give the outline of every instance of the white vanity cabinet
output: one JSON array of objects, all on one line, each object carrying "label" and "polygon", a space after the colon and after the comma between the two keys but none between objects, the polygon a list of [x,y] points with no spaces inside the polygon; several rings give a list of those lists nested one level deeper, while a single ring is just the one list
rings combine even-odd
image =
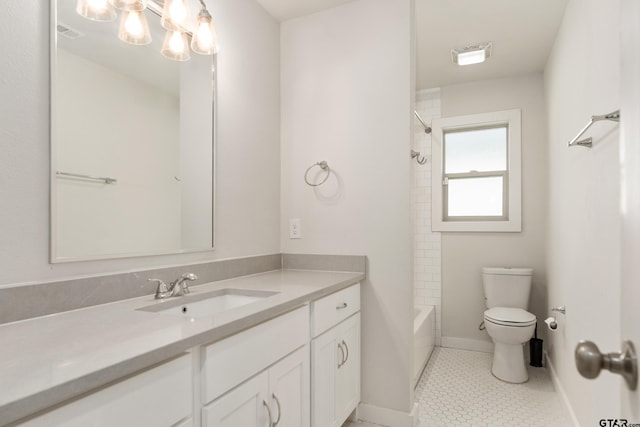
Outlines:
[{"label": "white vanity cabinet", "polygon": [[169,427],[176,426],[185,427],[193,425],[191,419],[193,407],[192,391],[193,385],[192,354],[186,354],[110,385],[23,422],[17,425],[33,427],[114,427],[130,427],[148,426]]},{"label": "white vanity cabinet", "polygon": [[340,427],[357,406],[360,400],[360,292],[359,285],[354,285],[312,303],[312,327],[313,333],[311,366],[312,364],[312,410],[312,427]]},{"label": "white vanity cabinet", "polygon": [[305,306],[203,348],[202,397],[202,425],[210,427],[272,427],[308,427],[310,418],[309,320],[309,307]]},{"label": "white vanity cabinet", "polygon": [[[168,427],[340,427],[360,401],[360,285],[356,284],[253,326],[255,319],[245,325],[246,329],[207,345],[199,345],[172,359],[122,379],[24,420],[15,425],[33,427],[128,427],[152,426]],[[232,326],[230,333],[242,328],[241,324]]]}]

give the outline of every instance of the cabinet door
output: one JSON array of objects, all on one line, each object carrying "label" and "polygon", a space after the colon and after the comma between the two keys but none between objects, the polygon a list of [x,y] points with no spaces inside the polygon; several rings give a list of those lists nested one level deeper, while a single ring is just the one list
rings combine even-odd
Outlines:
[{"label": "cabinet door", "polygon": [[335,396],[337,365],[339,360],[341,360],[341,355],[337,345],[339,341],[337,333],[337,328],[332,328],[312,341],[312,360],[311,364],[312,380],[312,388],[311,392],[312,404],[311,412],[312,422],[312,427],[333,427],[336,423]]},{"label": "cabinet door", "polygon": [[268,377],[267,372],[263,372],[247,381],[236,388],[225,394],[204,408],[202,412],[202,425],[209,427],[269,427],[269,422],[268,411],[266,407],[268,390]]},{"label": "cabinet door", "polygon": [[276,364],[269,369],[269,381],[270,393],[268,402],[270,406],[273,419],[273,427],[308,427],[310,423],[310,376],[309,365],[310,361],[309,346],[305,345]]},{"label": "cabinet door", "polygon": [[313,427],[340,427],[360,401],[360,314],[358,313],[324,333],[312,341],[312,403],[311,414]]},{"label": "cabinet door", "polygon": [[356,407],[360,399],[360,314],[358,313],[338,325],[338,336],[345,353],[344,361],[340,363],[336,375],[336,417],[339,422],[343,422]]}]

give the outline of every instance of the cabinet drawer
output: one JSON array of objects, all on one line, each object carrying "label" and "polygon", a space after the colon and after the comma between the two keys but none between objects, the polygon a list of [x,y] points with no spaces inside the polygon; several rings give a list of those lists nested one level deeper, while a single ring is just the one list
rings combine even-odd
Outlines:
[{"label": "cabinet drawer", "polygon": [[202,403],[208,403],[240,383],[253,376],[308,342],[309,332],[309,307],[305,306],[210,345],[203,347],[203,362]]},{"label": "cabinet drawer", "polygon": [[147,370],[55,409],[18,425],[32,427],[84,427],[88,426],[99,427],[117,426],[121,427],[152,426],[173,426],[192,415],[193,402],[192,397],[192,356],[187,354]]},{"label": "cabinet drawer", "polygon": [[329,295],[312,303],[312,336],[315,337],[357,312],[360,311],[360,283]]}]

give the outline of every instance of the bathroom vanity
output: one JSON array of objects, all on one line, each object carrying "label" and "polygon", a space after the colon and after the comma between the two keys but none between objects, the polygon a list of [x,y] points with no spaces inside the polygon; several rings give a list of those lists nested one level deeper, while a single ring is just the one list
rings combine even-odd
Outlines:
[{"label": "bathroom vanity", "polygon": [[[0,365],[0,425],[51,426],[240,426],[321,427],[340,426],[357,406],[360,399],[360,282],[365,276],[361,273],[279,270],[192,287],[191,295],[159,301],[147,296],[4,325],[0,326],[0,342],[5,343]],[[231,308],[221,305],[213,315],[194,310],[207,301],[207,297],[233,302]],[[240,294],[240,299],[225,297]]]}]

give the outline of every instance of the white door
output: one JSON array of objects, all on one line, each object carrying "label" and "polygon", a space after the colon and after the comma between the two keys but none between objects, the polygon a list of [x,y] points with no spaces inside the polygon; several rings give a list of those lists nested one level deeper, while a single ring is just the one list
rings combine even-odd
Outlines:
[{"label": "white door", "polygon": [[[629,340],[634,344],[636,351],[640,350],[640,0],[623,0],[621,4],[622,40],[621,115],[621,161],[622,169],[621,178],[622,182],[621,195],[622,230],[621,313],[621,336],[623,340]],[[640,392],[630,391],[623,383],[621,393],[622,418],[627,419],[629,423],[640,423]]]},{"label": "white door", "polygon": [[310,421],[310,377],[309,364],[310,360],[309,345],[305,345],[269,369],[269,396],[268,403],[271,408],[273,427],[309,427]]}]

